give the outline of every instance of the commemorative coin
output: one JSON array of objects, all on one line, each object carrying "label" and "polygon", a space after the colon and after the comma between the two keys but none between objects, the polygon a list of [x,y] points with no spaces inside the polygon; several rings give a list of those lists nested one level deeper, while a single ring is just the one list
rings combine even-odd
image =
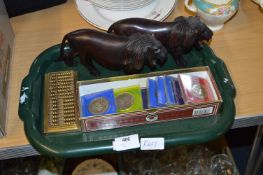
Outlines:
[{"label": "commemorative coin", "polygon": [[203,99],[205,96],[205,92],[203,88],[200,84],[195,83],[194,85],[193,83],[192,90],[192,95],[198,98]]},{"label": "commemorative coin", "polygon": [[108,109],[109,105],[109,101],[106,99],[102,97],[98,97],[100,98],[96,98],[89,103],[88,108],[88,109],[91,113],[96,115],[97,114],[101,114],[105,113]]},{"label": "commemorative coin", "polygon": [[134,103],[134,96],[132,94],[128,93],[124,92],[126,93],[123,93],[119,94],[116,98],[116,102],[117,108],[122,109],[120,110],[124,110],[130,108]]}]

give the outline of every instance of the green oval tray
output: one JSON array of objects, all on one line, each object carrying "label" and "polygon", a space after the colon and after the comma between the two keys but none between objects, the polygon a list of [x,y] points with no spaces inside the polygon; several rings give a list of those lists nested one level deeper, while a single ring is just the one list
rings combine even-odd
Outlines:
[{"label": "green oval tray", "polygon": [[[25,133],[31,145],[40,153],[52,156],[69,157],[77,157],[110,153],[114,152],[112,145],[112,141],[117,137],[138,133],[140,137],[165,137],[165,147],[169,147],[178,145],[199,143],[208,141],[214,139],[228,131],[234,121],[235,113],[235,107],[233,99],[235,97],[236,91],[224,62],[215,55],[210,47],[205,45],[203,49],[199,51],[194,49],[188,54],[183,56],[186,62],[186,67],[204,66],[205,65],[209,66],[223,98],[223,103],[221,107],[220,114],[214,116],[199,118],[172,121],[160,123],[129,127],[85,133],[79,132],[60,133],[47,135],[43,134],[43,121],[44,103],[43,99],[44,89],[44,74],[49,72],[75,69],[78,73],[78,80],[85,80],[98,78],[90,75],[83,65],[78,63],[76,67],[68,67],[62,62],[54,62],[59,55],[60,45],[56,45],[47,49],[40,54],[32,64],[28,74],[22,81],[21,87],[20,98],[24,97],[24,101],[20,101],[19,106],[19,115],[24,124]],[[123,71],[110,71],[96,64],[102,74],[99,78],[123,75]],[[176,69],[173,59],[169,56],[165,65],[155,71]],[[143,73],[151,71],[146,67],[143,71]],[[79,62],[78,58],[75,59]]]}]

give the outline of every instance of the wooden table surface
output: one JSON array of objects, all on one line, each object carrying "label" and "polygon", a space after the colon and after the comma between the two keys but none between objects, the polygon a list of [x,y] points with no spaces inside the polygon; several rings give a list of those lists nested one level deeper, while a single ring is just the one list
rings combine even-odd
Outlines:
[{"label": "wooden table surface", "polygon": [[[263,117],[263,102],[262,104],[263,94],[263,64],[263,15],[258,6],[249,0],[241,0],[238,13],[227,23],[221,31],[215,33],[210,46],[214,51],[217,56],[224,60],[227,66],[237,90],[237,95],[235,99],[236,109],[236,119],[243,118]],[[25,136],[23,128],[23,123],[18,116],[18,107],[21,81],[27,74],[32,62],[42,51],[51,46],[60,43],[64,35],[69,32],[81,28],[90,28],[97,29],[84,20],[79,14],[73,0],[69,0],[67,3],[47,9],[11,18],[11,23],[13,27],[15,35],[15,44],[10,82],[10,91],[8,107],[8,119],[7,136],[0,139],[0,149],[12,147],[17,147],[29,144]],[[175,17],[183,15],[187,16],[192,15],[186,11],[181,0],[166,21],[172,21]]]}]

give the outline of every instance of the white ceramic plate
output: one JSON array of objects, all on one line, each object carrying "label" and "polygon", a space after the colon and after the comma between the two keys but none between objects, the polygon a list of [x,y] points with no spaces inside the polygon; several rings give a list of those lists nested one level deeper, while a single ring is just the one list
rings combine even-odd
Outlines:
[{"label": "white ceramic plate", "polygon": [[121,19],[129,18],[134,17],[151,19],[161,21],[168,17],[168,16],[172,11],[174,8],[177,1],[178,0],[155,0],[150,4],[142,8],[134,10],[124,11],[119,11],[103,9],[95,6],[93,4],[86,0],[75,0],[78,10],[83,18],[93,25],[101,29],[106,30],[110,27],[111,24]]},{"label": "white ceramic plate", "polygon": [[119,11],[128,10],[133,10],[144,7],[144,6],[148,5],[154,1],[155,0],[86,0],[89,1],[95,6],[106,9],[111,10],[121,10]]}]

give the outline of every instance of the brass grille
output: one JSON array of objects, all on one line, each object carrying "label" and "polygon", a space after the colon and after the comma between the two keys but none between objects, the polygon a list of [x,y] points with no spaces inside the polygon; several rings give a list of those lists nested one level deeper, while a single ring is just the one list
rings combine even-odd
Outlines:
[{"label": "brass grille", "polygon": [[44,132],[46,133],[57,132],[61,132],[73,130],[79,130],[79,124],[77,107],[76,102],[76,76],[77,78],[76,72],[72,71],[62,71],[58,72],[47,73],[45,76],[45,111]]}]

